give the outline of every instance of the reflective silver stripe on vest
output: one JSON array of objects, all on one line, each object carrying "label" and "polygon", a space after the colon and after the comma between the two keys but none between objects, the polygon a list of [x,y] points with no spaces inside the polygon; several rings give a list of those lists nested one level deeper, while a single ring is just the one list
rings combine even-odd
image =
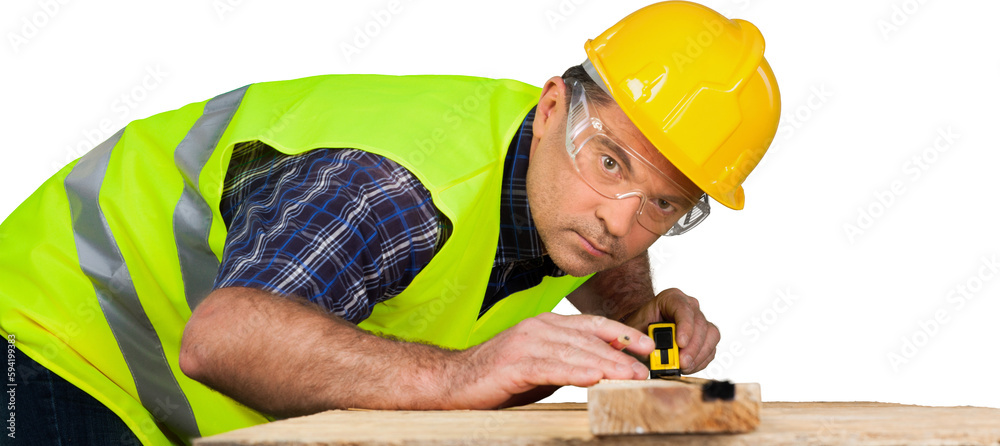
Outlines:
[{"label": "reflective silver stripe on vest", "polygon": [[190,438],[200,436],[199,430],[191,406],[176,380],[166,359],[159,338],[142,307],[126,264],[99,204],[99,195],[113,149],[123,134],[124,128],[81,158],[64,181],[69,201],[75,242],[81,267],[92,283],[101,308],[132,376],[141,402],[155,417]]},{"label": "reflective silver stripe on vest", "polygon": [[174,233],[187,302],[192,311],[211,291],[220,265],[209,244],[208,238],[212,221],[212,210],[199,192],[199,176],[236,111],[248,87],[246,86],[212,98],[206,105],[203,113],[175,150],[175,162],[184,178],[184,189],[175,209],[173,220]]}]

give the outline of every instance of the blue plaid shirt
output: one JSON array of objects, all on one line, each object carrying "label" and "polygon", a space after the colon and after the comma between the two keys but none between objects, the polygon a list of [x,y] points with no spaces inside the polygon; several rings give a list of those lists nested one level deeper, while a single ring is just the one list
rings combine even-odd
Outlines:
[{"label": "blue plaid shirt", "polygon": [[[242,286],[307,298],[334,314],[357,324],[369,316],[374,305],[400,294],[445,242],[452,228],[448,219],[435,208],[427,190],[408,170],[386,158],[356,149],[320,149],[293,156],[285,155],[259,142],[237,146],[226,177],[220,209],[229,231],[215,288]],[[537,285],[545,275],[560,276],[565,274],[543,253],[526,198],[525,184],[531,140],[534,109],[525,118],[506,155],[500,207],[500,231],[497,253],[480,315],[509,294]]]}]

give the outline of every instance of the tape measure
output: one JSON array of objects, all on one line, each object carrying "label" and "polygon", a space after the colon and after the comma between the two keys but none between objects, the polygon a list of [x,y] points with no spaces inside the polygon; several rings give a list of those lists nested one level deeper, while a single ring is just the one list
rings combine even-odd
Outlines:
[{"label": "tape measure", "polygon": [[673,323],[656,323],[648,325],[648,336],[654,340],[655,348],[650,355],[650,374],[652,378],[667,376],[680,376],[679,358],[678,349],[676,342],[676,325]]}]

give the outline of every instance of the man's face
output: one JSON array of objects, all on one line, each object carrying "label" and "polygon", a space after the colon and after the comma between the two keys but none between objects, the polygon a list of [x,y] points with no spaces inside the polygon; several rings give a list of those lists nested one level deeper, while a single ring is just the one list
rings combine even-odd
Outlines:
[{"label": "man's face", "polygon": [[[530,159],[527,177],[527,193],[533,219],[545,248],[555,264],[570,275],[581,276],[616,267],[644,252],[660,236],[637,224],[636,213],[640,204],[640,198],[611,199],[601,195],[588,185],[579,174],[566,150],[566,102],[568,91],[561,78],[555,77],[546,82],[535,116]],[[671,165],[640,132],[616,105],[599,108],[600,117],[612,133],[652,163],[676,183],[689,191],[698,191],[697,187]]]}]

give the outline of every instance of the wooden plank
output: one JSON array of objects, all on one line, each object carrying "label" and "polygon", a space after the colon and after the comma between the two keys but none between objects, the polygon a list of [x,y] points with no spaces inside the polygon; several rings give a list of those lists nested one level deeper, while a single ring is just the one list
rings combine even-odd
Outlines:
[{"label": "wooden plank", "polygon": [[702,387],[713,381],[686,377],[673,380],[656,379],[644,380],[605,380],[588,389],[588,410],[591,432],[596,435],[644,434],[655,433],[741,433],[753,431],[760,423],[761,398],[760,387],[757,383],[735,384],[735,391],[730,401],[717,398],[707,399]]},{"label": "wooden plank", "polygon": [[358,411],[338,410],[266,424],[196,440],[197,446],[294,445],[381,445],[432,446],[466,444],[521,445],[729,445],[792,445],[815,444],[844,445],[1000,445],[1000,409],[969,407],[930,407],[875,403],[764,403],[759,428],[748,434],[677,434],[610,436],[597,437],[590,432],[585,403],[575,406],[560,405],[560,410],[546,410],[548,405],[532,405],[530,410],[472,411]]}]

